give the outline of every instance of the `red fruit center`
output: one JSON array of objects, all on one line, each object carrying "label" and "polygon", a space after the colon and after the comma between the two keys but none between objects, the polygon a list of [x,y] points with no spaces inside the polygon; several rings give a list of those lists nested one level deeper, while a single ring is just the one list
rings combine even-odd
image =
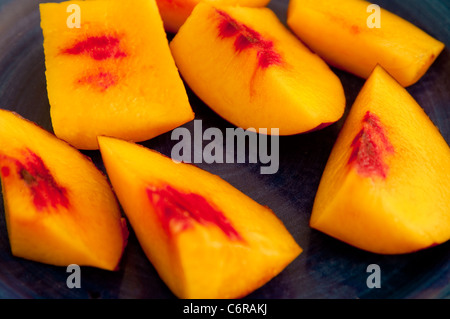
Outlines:
[{"label": "red fruit center", "polygon": [[[18,160],[4,155],[2,155],[0,159],[5,160],[14,164],[19,178],[23,180],[30,189],[34,204],[38,210],[44,210],[50,206],[54,208],[60,206],[68,208],[69,202],[67,195],[67,190],[56,182],[53,176],[40,157],[28,149],[27,152],[24,163]],[[10,168],[4,165],[1,170],[3,177],[8,177],[10,174]]]},{"label": "red fruit center", "polygon": [[95,87],[101,91],[105,91],[106,90],[111,86],[113,86],[117,84],[119,79],[118,76],[110,72],[105,71],[101,71],[98,73],[94,74],[85,76],[78,80],[78,83],[83,84],[89,84]]},{"label": "red fruit center", "polygon": [[259,68],[265,69],[272,65],[280,65],[282,60],[280,54],[274,50],[273,42],[265,39],[257,32],[244,24],[238,22],[225,12],[220,10],[216,10],[219,15],[221,20],[218,27],[219,29],[219,36],[222,38],[226,38],[235,37],[234,46],[235,51],[239,53],[240,52],[249,49],[253,49],[257,50],[258,64]]},{"label": "red fruit center", "polygon": [[362,127],[361,129],[354,139],[351,145],[353,149],[348,164],[355,165],[359,174],[366,177],[378,176],[385,179],[389,168],[385,161],[385,155],[394,153],[394,149],[386,135],[385,130],[378,116],[368,111],[367,112],[362,121]]},{"label": "red fruit center", "polygon": [[[120,41],[119,37],[110,35],[102,35],[100,36],[90,36],[83,40],[77,42],[72,46],[61,51],[63,54],[76,55],[87,55],[91,58],[97,61],[101,61],[110,59],[114,59],[118,64],[120,60],[128,55],[120,48]],[[105,91],[110,87],[118,84],[119,80],[119,76],[111,71],[105,71],[101,68],[96,67],[85,76],[77,80],[77,84],[87,84],[101,92]]]},{"label": "red fruit center", "polygon": [[151,187],[147,188],[147,195],[157,214],[165,230],[169,234],[176,234],[192,227],[194,222],[204,225],[215,225],[227,236],[232,240],[242,240],[241,236],[233,227],[228,219],[220,211],[215,208],[204,198],[198,194],[190,193],[182,193],[169,186],[156,189]]},{"label": "red fruit center", "polygon": [[63,50],[63,53],[68,54],[75,55],[88,54],[92,58],[96,60],[103,60],[113,58],[115,59],[125,57],[127,56],[125,52],[121,51],[120,46],[120,42],[119,38],[112,36],[102,35],[104,36],[92,36],[88,37],[84,40],[76,42],[72,47]]}]

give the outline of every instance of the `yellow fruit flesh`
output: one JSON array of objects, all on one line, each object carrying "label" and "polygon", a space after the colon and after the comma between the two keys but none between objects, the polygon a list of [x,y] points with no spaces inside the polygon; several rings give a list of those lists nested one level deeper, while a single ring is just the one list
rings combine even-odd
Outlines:
[{"label": "yellow fruit flesh", "polygon": [[[112,1],[70,1],[59,4],[51,3],[40,5],[46,63],[47,88],[51,107],[52,124],[56,135],[80,149],[97,149],[97,135],[115,136],[135,141],[147,140],[172,129],[193,119],[194,115],[191,110],[185,89],[172,58],[160,16],[154,0]],[[81,12],[81,28],[67,28],[67,20],[70,14],[65,11],[70,4],[79,5]]]}]

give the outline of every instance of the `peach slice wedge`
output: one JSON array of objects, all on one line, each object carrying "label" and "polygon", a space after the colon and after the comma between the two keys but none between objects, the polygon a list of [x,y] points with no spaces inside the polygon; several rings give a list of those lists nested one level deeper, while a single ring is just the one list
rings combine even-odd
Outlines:
[{"label": "peach slice wedge", "polygon": [[139,145],[111,137],[98,137],[100,150],[111,182],[128,219],[146,255],[164,281],[177,297],[189,299],[218,298],[222,299],[243,297],[263,285],[277,275],[301,253],[301,249],[283,224],[270,209],[259,204],[217,176],[186,163],[177,163],[162,154]]},{"label": "peach slice wedge", "polygon": [[[175,65],[155,0],[136,0],[130,1],[113,0],[109,1],[68,1],[60,3],[40,3],[41,27],[43,32],[47,87],[53,130],[56,136],[79,149],[91,150],[98,148],[97,135],[114,136],[135,141],[144,141],[160,135],[188,122],[194,118],[184,85]],[[79,8],[80,22],[79,28],[70,26],[70,17],[78,12],[72,8]]]},{"label": "peach slice wedge", "polygon": [[377,66],[360,92],[346,120],[330,156],[321,180],[314,205],[310,223],[312,227],[359,248],[376,253],[385,254],[396,254],[413,252],[443,243],[450,239],[450,148],[437,128],[409,93],[381,67]]},{"label": "peach slice wedge", "polygon": [[128,233],[125,221],[121,216],[118,203],[105,175],[85,156],[65,142],[58,139],[52,134],[12,112],[0,109],[0,169],[6,221],[12,255],[35,261],[60,266],[67,266],[71,264],[96,267],[108,270],[116,270],[127,242]]},{"label": "peach slice wedge", "polygon": [[402,86],[406,87],[414,84],[423,76],[444,48],[444,44],[409,22],[394,14],[367,1],[355,0],[293,0],[289,2],[288,18],[287,23],[294,33],[307,45],[331,65],[367,79],[376,65],[380,65],[396,79]]},{"label": "peach slice wedge", "polygon": [[302,133],[322,128],[339,120],[343,114],[345,106],[345,94],[340,80],[322,59],[308,50],[279,20],[269,8],[223,7],[200,3],[195,8],[190,16],[170,43],[173,56],[183,78],[193,91],[211,108],[222,117],[233,124],[244,129],[265,129],[278,128],[280,136]]}]

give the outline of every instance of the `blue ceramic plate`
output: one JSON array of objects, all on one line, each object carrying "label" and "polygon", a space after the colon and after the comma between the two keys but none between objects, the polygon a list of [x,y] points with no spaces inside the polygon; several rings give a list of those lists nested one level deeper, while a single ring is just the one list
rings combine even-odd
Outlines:
[{"label": "blue ceramic plate", "polygon": [[[276,175],[260,175],[258,164],[198,164],[201,168],[217,174],[260,203],[272,208],[305,251],[280,274],[268,283],[247,297],[256,298],[450,298],[450,242],[409,255],[387,256],[365,252],[309,228],[308,224],[316,191],[328,157],[346,116],[337,123],[319,132],[280,138],[280,169]],[[82,289],[69,289],[66,285],[67,274],[65,268],[52,266],[13,257],[10,250],[4,216],[4,206],[0,203],[0,298],[175,298],[148,261],[132,232],[119,272],[111,272],[88,267],[82,268]],[[38,0],[0,0],[0,107],[14,111],[52,131],[46,89],[44,59]],[[450,141],[450,10],[448,0],[382,0],[378,4],[408,20],[445,43],[447,47],[422,79],[408,90],[423,108],[442,133],[446,141]],[[232,126],[213,112],[189,91],[191,102],[197,118],[203,120],[203,128],[216,127],[223,129]],[[346,94],[348,111],[363,84],[363,80],[345,72],[334,70],[342,81]],[[141,144],[169,155],[174,143],[168,133]],[[366,282],[368,275],[367,266],[375,263],[381,268],[381,288],[368,289]],[[286,19],[287,0],[272,0],[270,6],[284,23]],[[99,151],[84,152],[103,170]],[[183,125],[192,131],[193,122]]]}]

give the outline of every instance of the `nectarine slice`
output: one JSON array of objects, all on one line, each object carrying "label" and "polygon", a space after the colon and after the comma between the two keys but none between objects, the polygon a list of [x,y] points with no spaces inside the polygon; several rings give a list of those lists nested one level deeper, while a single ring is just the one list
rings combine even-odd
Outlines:
[{"label": "nectarine slice", "polygon": [[386,70],[402,85],[406,87],[416,83],[426,72],[443,49],[445,45],[409,22],[386,10],[378,7],[379,15],[369,2],[358,0],[290,0],[287,23],[303,42],[330,64],[366,79],[378,63]]},{"label": "nectarine slice", "polygon": [[257,203],[220,178],[189,164],[175,162],[157,152],[129,142],[109,137],[99,137],[100,150],[109,176],[115,191],[145,253],[169,288],[180,298],[235,298],[244,296],[261,286],[278,274],[301,253],[301,249],[297,244],[284,225],[270,209]]},{"label": "nectarine slice", "polygon": [[[109,1],[71,1],[60,3],[47,3],[40,6],[46,64],[47,89],[50,104],[53,129],[56,135],[79,149],[96,149],[98,146],[96,137],[103,134],[138,141],[146,140],[168,131],[193,119],[194,115],[190,106],[183,82],[180,77],[169,49],[168,42],[155,0],[142,0],[124,1],[113,0]],[[80,28],[70,28],[68,22],[72,13],[66,12],[70,5],[79,6],[80,20]]]},{"label": "nectarine slice", "polygon": [[244,129],[278,128],[281,136],[301,133],[324,127],[336,121],[342,116],[345,106],[345,98],[343,88],[339,79],[317,55],[313,54],[293,35],[286,29],[271,10],[266,8],[222,7],[213,6],[201,2],[195,8],[190,16],[170,44],[174,58],[184,79],[195,93],[218,114],[233,124]]},{"label": "nectarine slice", "polygon": [[204,0],[156,0],[162,18],[164,23],[165,29],[169,32],[176,33],[189,16],[194,8],[198,3],[203,2],[218,4],[223,5],[237,5],[245,7],[263,7],[267,5],[271,0]]},{"label": "nectarine slice", "polygon": [[15,256],[52,265],[65,266],[75,264],[113,270],[117,268],[125,247],[128,233],[125,221],[121,216],[118,203],[106,178],[88,158],[66,143],[58,139],[47,131],[9,111],[0,110],[0,138],[2,142],[0,150],[0,170],[7,227],[12,253]]},{"label": "nectarine slice", "polygon": [[333,149],[322,177],[315,201],[310,223],[312,227],[359,248],[376,253],[387,254],[409,253],[445,242],[450,238],[450,148],[436,127],[417,103],[402,86],[398,83],[381,67],[377,66],[357,97]]}]

